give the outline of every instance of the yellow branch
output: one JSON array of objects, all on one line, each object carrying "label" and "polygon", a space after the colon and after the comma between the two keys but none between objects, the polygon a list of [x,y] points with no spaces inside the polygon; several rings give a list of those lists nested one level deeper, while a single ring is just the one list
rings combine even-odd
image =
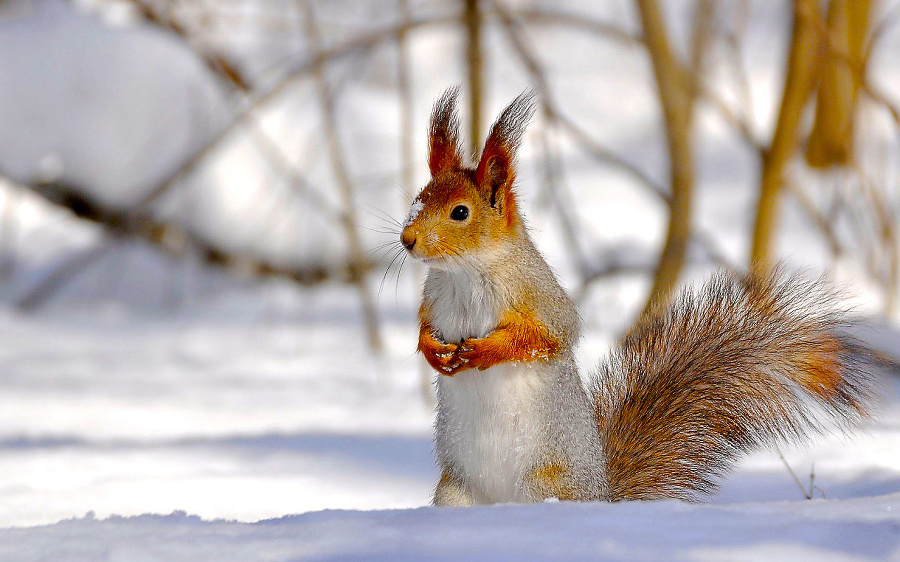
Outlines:
[{"label": "yellow branch", "polygon": [[780,196],[785,165],[795,150],[801,114],[813,87],[820,56],[820,36],[814,22],[820,18],[818,0],[795,0],[793,29],[787,65],[784,89],[778,118],[770,147],[763,156],[760,184],[760,194],[753,234],[753,242],[751,254],[751,269],[761,272],[771,271],[775,260],[772,246],[777,227]]}]

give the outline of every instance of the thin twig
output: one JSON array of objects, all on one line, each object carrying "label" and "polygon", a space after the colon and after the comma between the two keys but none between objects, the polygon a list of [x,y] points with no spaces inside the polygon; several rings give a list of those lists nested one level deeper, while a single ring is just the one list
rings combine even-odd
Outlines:
[{"label": "thin twig", "polygon": [[552,10],[547,8],[534,9],[530,8],[509,8],[508,12],[518,20],[528,24],[556,25],[570,29],[578,29],[621,44],[632,47],[644,45],[644,40],[640,33],[627,30],[611,23],[591,19],[585,16]]},{"label": "thin twig", "polygon": [[[80,219],[92,222],[102,227],[106,235],[104,240],[137,239],[146,241],[173,256],[182,256],[189,250],[198,256],[201,262],[209,266],[239,268],[261,277],[271,276],[286,278],[300,284],[313,285],[339,274],[348,279],[353,273],[348,269],[342,270],[326,265],[289,266],[224,248],[196,233],[186,230],[182,225],[161,219],[150,213],[137,214],[112,207],[91,196],[87,190],[62,184],[15,184],[20,188],[27,189],[43,198],[49,203],[68,210]],[[105,253],[100,248],[107,242],[67,258],[24,296],[20,300],[20,306],[27,309],[34,309],[56,293],[63,285]],[[0,180],[11,182],[6,175],[0,174]],[[368,262],[363,265],[368,271],[372,267]]]},{"label": "thin twig", "polygon": [[843,246],[834,230],[834,222],[821,214],[817,209],[815,204],[806,192],[795,182],[786,182],[788,189],[798,202],[801,208],[826,240],[833,258],[836,258],[846,254],[846,250]]},{"label": "thin twig", "polygon": [[[743,110],[743,117],[736,121],[742,124],[741,130],[746,139],[755,141],[756,137],[753,132],[752,122],[755,114],[755,106],[750,78],[742,54],[743,34],[734,29],[728,29],[723,33],[728,52],[731,59],[731,68],[736,77],[738,94]],[[746,10],[746,4],[742,2],[740,9]]]},{"label": "thin twig", "polygon": [[212,154],[246,124],[248,120],[269,103],[298,81],[310,75],[316,67],[360,51],[368,50],[385,41],[395,38],[399,32],[407,32],[427,26],[451,23],[459,18],[450,16],[416,19],[359,36],[333,48],[314,53],[310,58],[292,68],[288,69],[286,75],[264,91],[251,93],[246,108],[204,146],[198,149],[182,163],[180,167],[144,195],[134,207],[135,211],[142,211],[151,207],[184,178],[191,173]]},{"label": "thin twig", "polygon": [[545,72],[521,35],[516,21],[511,14],[499,1],[494,1],[493,5],[500,17],[503,29],[518,54],[525,64],[530,76],[538,91],[544,122],[540,132],[541,149],[543,154],[545,178],[545,186],[557,211],[566,244],[583,277],[588,274],[589,268],[586,260],[581,251],[577,233],[582,230],[576,223],[576,213],[569,213],[569,206],[563,200],[561,174],[557,152],[551,145],[550,135],[555,113],[551,89]]},{"label": "thin twig", "polygon": [[295,192],[327,217],[339,222],[344,220],[343,212],[332,205],[303,175],[296,166],[289,162],[279,146],[267,133],[257,119],[252,116],[247,125],[257,147],[266,157],[267,161],[277,174],[285,178],[288,184],[293,187]]},{"label": "thin twig", "polygon": [[104,237],[99,243],[86,249],[69,254],[24,295],[17,300],[16,306],[19,310],[26,311],[34,310],[57,293],[67,283],[104,256],[115,246],[115,237]]},{"label": "thin twig", "polygon": [[[339,189],[343,207],[343,224],[348,245],[351,269],[351,280],[357,287],[361,302],[369,347],[376,352],[381,352],[382,342],[375,304],[367,283],[367,277],[365,273],[365,256],[358,228],[357,211],[353,184],[340,140],[336,112],[334,94],[327,79],[323,64],[314,66],[313,73],[333,173]],[[304,17],[306,38],[311,52],[316,53],[321,50],[321,41],[310,1],[301,1]]]},{"label": "thin twig", "polygon": [[[252,87],[248,80],[244,77],[243,72],[233,63],[220,54],[215,53],[204,47],[195,47],[194,50],[206,65],[217,74],[227,76],[228,80],[245,92],[251,91]],[[167,29],[179,36],[187,43],[192,45],[197,44],[191,38],[186,28],[173,14],[171,4],[167,4],[169,10],[167,14],[162,13],[149,3],[142,0],[130,0],[132,4],[144,18],[160,27]]]},{"label": "thin twig", "polygon": [[549,113],[550,117],[559,124],[580,147],[594,157],[604,163],[618,169],[636,181],[638,185],[667,204],[671,204],[671,196],[667,189],[662,186],[640,168],[601,144],[590,136],[582,127],[573,120],[550,106]]},{"label": "thin twig", "polygon": [[799,479],[794,471],[790,466],[783,455],[780,449],[776,445],[775,449],[777,452],[780,459],[796,484],[800,490],[805,499],[809,500],[812,499],[811,491],[809,494]]},{"label": "thin twig", "polygon": [[[492,3],[511,44],[525,65],[531,79],[540,95],[541,106],[546,128],[556,125],[562,129],[586,151],[599,160],[624,172],[635,180],[638,185],[651,193],[667,205],[671,204],[671,198],[665,189],[639,168],[624,159],[595,140],[577,123],[566,116],[556,108],[553,92],[546,73],[537,58],[521,35],[517,23],[516,16],[519,12],[507,9],[504,4],[496,0]],[[695,232],[694,240],[714,262],[730,270],[739,269],[728,260],[712,241],[711,237],[701,232]],[[574,224],[574,217],[569,217],[564,205],[557,210],[570,248],[578,249],[577,237],[574,233],[580,229]],[[585,286],[597,279],[608,275],[637,272],[634,268],[613,266],[601,271],[591,272],[590,268],[584,264]],[[549,177],[550,187],[561,185],[553,177]],[[581,263],[580,255],[576,253],[576,260]]]},{"label": "thin twig", "polygon": [[854,163],[854,168],[859,179],[864,194],[868,196],[878,222],[878,236],[882,246],[881,256],[887,255],[887,270],[885,275],[879,270],[884,260],[880,259],[869,264],[872,275],[877,275],[885,293],[885,312],[889,313],[895,308],[898,279],[900,275],[900,246],[898,246],[897,235],[895,228],[895,219],[892,215],[888,205],[867,174],[861,168],[858,163]]}]

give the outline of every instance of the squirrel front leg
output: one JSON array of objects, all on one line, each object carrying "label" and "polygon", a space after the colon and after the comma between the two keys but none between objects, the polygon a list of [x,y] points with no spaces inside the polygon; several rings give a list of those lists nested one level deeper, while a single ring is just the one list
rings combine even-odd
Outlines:
[{"label": "squirrel front leg", "polygon": [[528,312],[515,311],[507,314],[502,318],[496,329],[484,338],[470,338],[462,341],[456,354],[464,367],[484,370],[498,364],[509,362],[524,362],[548,359],[557,353],[562,345],[553,338],[544,324]]}]

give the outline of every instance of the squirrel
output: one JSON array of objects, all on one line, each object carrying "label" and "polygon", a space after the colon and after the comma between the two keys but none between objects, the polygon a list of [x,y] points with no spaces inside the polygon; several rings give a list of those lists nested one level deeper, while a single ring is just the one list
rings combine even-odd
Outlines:
[{"label": "squirrel", "polygon": [[744,452],[785,442],[801,441],[831,425],[849,429],[866,417],[874,386],[861,346],[839,331],[846,319],[820,285],[784,276],[717,274],[702,289],[681,293],[670,307],[644,315],[598,368],[587,389],[582,384],[573,350],[583,331],[578,310],[534,245],[518,208],[514,189],[516,152],[534,109],[534,94],[527,92],[514,99],[493,124],[476,168],[466,167],[459,150],[458,88],[451,88],[437,101],[430,119],[428,163],[432,178],[414,200],[399,239],[410,255],[428,265],[419,317],[418,350],[437,372],[436,456],[441,472],[433,497],[434,506],[460,506],[504,502],[538,502],[550,498],[566,500],[700,499],[716,490],[720,480]]}]

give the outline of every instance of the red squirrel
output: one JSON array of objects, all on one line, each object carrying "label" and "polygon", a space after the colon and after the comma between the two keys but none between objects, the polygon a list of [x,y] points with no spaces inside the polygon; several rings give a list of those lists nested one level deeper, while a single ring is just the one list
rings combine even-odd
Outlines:
[{"label": "red squirrel", "polygon": [[534,109],[534,96],[527,93],[516,98],[493,124],[476,167],[469,167],[460,154],[455,88],[441,96],[431,115],[428,162],[432,178],[414,201],[400,238],[408,253],[429,266],[421,307],[418,349],[437,372],[436,452],[441,472],[432,503],[457,506],[501,502],[537,502],[551,497],[563,500],[698,499],[715,490],[719,480],[744,452],[788,441],[803,441],[830,422],[847,429],[865,418],[873,381],[860,347],[838,332],[846,320],[820,286],[780,275],[756,276],[716,275],[703,289],[681,293],[671,306],[646,315],[599,366],[585,390],[572,352],[582,333],[578,311],[531,240],[519,210],[514,186],[516,152]]}]

